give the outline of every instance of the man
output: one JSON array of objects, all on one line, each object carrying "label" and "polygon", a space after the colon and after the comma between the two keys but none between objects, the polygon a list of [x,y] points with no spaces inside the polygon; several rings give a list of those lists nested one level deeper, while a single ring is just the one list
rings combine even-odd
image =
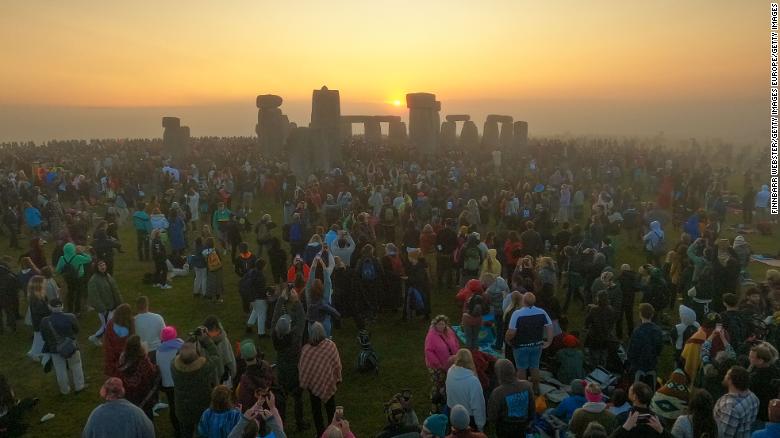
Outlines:
[{"label": "man", "polygon": [[514,366],[508,359],[499,359],[494,366],[499,385],[491,393],[488,402],[487,410],[488,422],[495,425],[497,437],[504,438],[522,436],[534,415],[535,405],[532,386],[529,382],[517,379]]},{"label": "man", "polygon": [[112,377],[105,382],[100,391],[100,396],[106,401],[92,411],[82,433],[82,438],[100,438],[109,436],[113,438],[155,438],[155,432],[153,424],[142,410],[125,399],[125,392],[122,381],[118,378]]},{"label": "man", "polygon": [[85,284],[85,266],[87,266],[92,262],[92,258],[86,251],[84,247],[75,245],[74,243],[68,242],[63,246],[63,254],[59,259],[56,266],[56,272],[62,274],[66,282],[68,292],[67,296],[68,306],[68,311],[75,313],[78,317],[81,309],[81,297]]},{"label": "man", "polygon": [[0,334],[4,334],[3,316],[5,316],[5,325],[10,329],[12,333],[16,333],[16,322],[18,310],[19,293],[20,285],[17,275],[11,270],[10,265],[12,259],[8,256],[3,256],[0,260]]},{"label": "man", "polygon": [[437,233],[436,243],[437,253],[437,267],[436,271],[437,277],[437,285],[450,289],[454,283],[454,275],[453,254],[456,250],[458,246],[458,237],[454,229],[455,223],[454,219],[446,219],[444,228]]},{"label": "man", "polygon": [[658,417],[649,407],[653,397],[653,391],[651,387],[641,382],[635,382],[629,389],[629,399],[633,406],[625,423],[612,434],[610,438],[632,438],[637,437],[642,438],[646,437],[650,438],[655,437],[670,437],[669,433],[664,431],[663,425]]},{"label": "man", "polygon": [[753,432],[752,438],[771,438],[780,436],[780,399],[773,399],[768,404],[768,410],[767,414],[768,418],[768,422],[763,429]]},{"label": "man", "polygon": [[751,427],[757,416],[760,402],[754,393],[749,390],[750,375],[744,367],[734,366],[727,373],[723,381],[728,392],[718,399],[715,405],[713,413],[718,426],[721,438],[746,438],[750,436]]},{"label": "man", "polygon": [[544,242],[539,232],[535,230],[535,226],[533,221],[527,221],[525,225],[526,229],[520,236],[520,239],[522,243],[522,250],[523,255],[530,255],[536,258],[544,251]]},{"label": "man", "polygon": [[209,337],[213,342],[218,352],[219,360],[218,373],[216,374],[214,384],[220,384],[227,383],[230,388],[232,385],[232,380],[237,376],[237,366],[234,352],[230,342],[219,319],[212,314],[205,319],[203,325],[206,329]]},{"label": "man", "polygon": [[535,307],[535,295],[530,292],[523,295],[523,308],[514,311],[511,317],[508,329],[504,339],[512,346],[518,373],[520,380],[526,380],[526,370],[530,368],[531,378],[535,393],[539,393],[539,367],[542,350],[550,346],[553,338],[553,331],[551,319],[544,309]]},{"label": "man", "polygon": [[473,431],[470,427],[470,420],[469,411],[462,405],[458,404],[453,407],[450,413],[450,423],[452,428],[452,432],[446,438],[488,438],[483,432]]},{"label": "man", "polygon": [[[655,375],[658,361],[663,345],[663,335],[661,330],[652,320],[654,313],[654,307],[648,303],[642,303],[639,307],[639,311],[641,323],[634,331],[629,342],[628,355],[628,359],[630,366],[630,370],[634,375],[634,381],[640,380],[644,382],[644,375]],[[650,379],[650,383],[654,383],[654,379]]]},{"label": "man", "polygon": [[749,352],[750,370],[750,390],[758,397],[759,401],[758,419],[762,422],[768,421],[768,404],[770,400],[777,397],[780,389],[777,382],[780,377],[780,372],[776,365],[778,354],[777,350],[769,342],[760,342],[752,347]]},{"label": "man", "polygon": [[149,311],[149,302],[147,296],[140,296],[136,301],[137,314],[135,317],[135,333],[140,337],[142,342],[146,344],[146,348],[149,353],[156,351],[160,344],[160,334],[166,325],[162,316],[158,314]]},{"label": "man", "polygon": [[137,249],[139,261],[146,261],[150,260],[150,244],[149,237],[151,230],[151,223],[149,215],[145,210],[145,205],[143,202],[139,202],[136,207],[136,211],[134,212],[132,217],[137,236]]},{"label": "man", "polygon": [[193,436],[203,411],[209,407],[212,389],[217,378],[221,372],[219,368],[220,363],[219,354],[205,327],[199,327],[195,333],[196,339],[184,343],[171,367],[174,388],[175,408],[175,413],[180,425],[182,436],[187,437]]},{"label": "man", "polygon": [[[57,380],[61,394],[66,395],[70,393],[71,387],[70,377],[72,373],[74,390],[77,394],[86,388],[78,344],[75,344],[77,335],[79,331],[79,325],[75,316],[70,313],[64,313],[61,300],[55,299],[49,302],[51,315],[43,318],[40,323],[41,333],[44,340],[43,353],[49,353],[51,361],[54,367]],[[69,351],[65,350],[65,346],[70,343]],[[48,362],[45,366],[49,366]]]}]

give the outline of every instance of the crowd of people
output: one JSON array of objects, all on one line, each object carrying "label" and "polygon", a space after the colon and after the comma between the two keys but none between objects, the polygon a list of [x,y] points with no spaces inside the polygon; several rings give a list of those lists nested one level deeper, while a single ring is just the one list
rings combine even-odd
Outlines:
[{"label": "crowd of people", "polygon": [[[263,156],[251,138],[200,138],[183,154],[150,140],[100,141],[0,146],[3,170],[0,191],[4,235],[17,256],[0,259],[0,328],[16,333],[19,319],[31,326],[32,344],[26,356],[54,372],[61,395],[87,389],[79,340],[80,320],[96,317],[99,329],[87,339],[103,352],[102,402],[85,421],[83,437],[152,437],[157,412],[166,408],[175,437],[283,437],[292,432],[330,438],[355,436],[336,397],[342,385],[342,361],[333,333],[353,323],[361,338],[360,368],[378,370],[369,337],[384,317],[431,323],[425,338],[417,344],[430,375],[430,387],[412,389],[430,395],[430,406],[422,423],[412,405],[411,390],[400,391],[385,404],[387,424],[376,437],[519,437],[527,433],[570,434],[577,437],[636,436],[712,437],[777,436],[780,432],[780,371],[776,346],[780,340],[780,272],[768,269],[764,278],[750,278],[750,232],[770,233],[777,223],[768,213],[768,187],[749,169],[735,188],[729,178],[738,169],[756,168],[747,153],[734,155],[729,147],[662,148],[631,139],[535,139],[520,154],[451,152],[424,158],[411,149],[373,148],[356,141],[344,146],[344,159],[328,172],[299,178],[289,172],[283,158]],[[174,277],[192,278],[192,298],[223,306],[225,296],[238,292],[242,306],[229,312],[247,328],[239,344],[232,344],[221,320],[211,314],[185,328],[169,325],[148,295],[171,288]],[[36,400],[18,400],[5,377],[0,376],[0,432],[18,437],[27,429],[24,417]],[[143,279],[148,289],[130,306],[114,276],[124,268],[113,261],[117,252],[129,252],[148,272]],[[254,335],[271,338],[275,361],[258,349]],[[741,223],[730,231],[728,209],[741,210]],[[304,418],[304,396],[308,393],[313,426]],[[237,276],[238,291],[226,290],[226,276]],[[664,357],[670,357],[672,373],[659,375]],[[711,158],[718,156],[729,166],[715,167]],[[120,237],[121,228],[134,231],[130,239]],[[457,305],[456,321],[446,316]]]}]

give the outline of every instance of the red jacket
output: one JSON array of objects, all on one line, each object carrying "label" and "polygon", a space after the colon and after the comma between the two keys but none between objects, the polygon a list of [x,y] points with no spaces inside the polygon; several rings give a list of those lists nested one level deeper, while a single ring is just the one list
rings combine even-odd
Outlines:
[{"label": "red jacket", "polygon": [[102,340],[104,353],[104,374],[108,377],[120,377],[118,366],[119,359],[125,348],[127,340],[129,336],[121,337],[115,333],[113,320],[110,320],[106,326],[104,335]]}]

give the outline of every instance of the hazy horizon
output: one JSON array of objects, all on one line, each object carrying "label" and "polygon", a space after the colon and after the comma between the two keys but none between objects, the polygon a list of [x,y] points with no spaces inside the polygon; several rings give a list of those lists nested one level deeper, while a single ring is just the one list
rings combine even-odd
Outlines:
[{"label": "hazy horizon", "polygon": [[669,138],[720,138],[737,143],[767,141],[768,3],[692,0],[685,2],[666,0],[640,4],[611,0],[548,2],[497,0],[488,2],[396,0],[391,6],[351,0],[328,2],[305,0],[289,4],[238,0],[225,4],[201,0],[160,2],[98,3],[76,0],[69,2],[12,2],[0,17],[0,50],[6,62],[0,74],[0,141],[90,138],[161,137],[160,116],[179,116],[194,136],[254,135],[257,111],[253,98],[258,94],[279,94],[286,100],[281,109],[300,125],[309,124],[311,91],[324,85],[342,92],[342,114],[407,114],[406,108],[392,105],[409,92],[432,92],[442,103],[442,115],[468,112],[481,131],[486,113],[506,114],[529,122],[529,135],[576,134],[652,136],[661,131]]}]

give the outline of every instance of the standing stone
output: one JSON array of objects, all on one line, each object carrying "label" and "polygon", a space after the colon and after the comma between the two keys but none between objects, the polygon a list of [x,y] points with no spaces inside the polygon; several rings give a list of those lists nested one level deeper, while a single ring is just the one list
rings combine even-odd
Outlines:
[{"label": "standing stone", "polygon": [[163,117],[162,120],[162,127],[165,128],[179,128],[180,126],[180,119],[177,117],[171,117],[167,116],[169,117]]},{"label": "standing stone", "polygon": [[409,110],[409,140],[411,144],[417,147],[420,152],[430,154],[435,153],[438,147],[440,123],[439,112],[441,107],[441,103],[437,101],[434,94],[426,93],[410,93],[406,95],[407,107]]},{"label": "standing stone", "polygon": [[367,117],[364,123],[364,136],[366,144],[370,146],[377,146],[381,145],[382,141],[381,125],[379,120],[374,117]]},{"label": "standing stone", "polygon": [[528,123],[525,121],[518,121],[514,123],[514,138],[513,142],[516,150],[521,151],[522,149],[527,147],[528,139]]},{"label": "standing stone", "polygon": [[484,124],[482,139],[481,143],[483,147],[490,151],[497,150],[499,143],[499,127],[498,123],[495,118],[488,117]]},{"label": "standing stone", "polygon": [[514,127],[512,121],[501,123],[501,126],[499,140],[500,150],[507,151],[511,149],[513,145],[513,131]]},{"label": "standing stone", "polygon": [[[180,125],[180,119],[176,117],[162,117],[162,126],[164,127],[163,136],[163,145],[170,151],[176,153],[180,153],[183,145],[182,134],[182,128]],[[189,128],[187,128],[187,133],[189,133]]]},{"label": "standing stone", "polygon": [[406,124],[400,120],[398,121],[393,121],[389,122],[388,133],[388,144],[391,146],[401,146],[405,145],[407,141],[407,137]]},{"label": "standing stone", "polygon": [[352,122],[346,121],[342,119],[340,132],[341,136],[341,143],[349,142],[352,137]]},{"label": "standing stone", "polygon": [[477,126],[473,121],[469,120],[464,122],[461,132],[459,142],[461,149],[468,150],[475,150],[478,148],[480,139]]},{"label": "standing stone", "polygon": [[341,161],[341,123],[340,96],[338,90],[329,90],[325,85],[319,90],[313,90],[312,101],[312,110],[310,127],[322,130],[325,152],[329,155],[329,159],[336,161]]},{"label": "standing stone", "polygon": [[455,121],[446,121],[441,124],[440,143],[441,147],[447,149],[451,149],[457,146],[457,133],[456,131],[457,127]]},{"label": "standing stone", "polygon": [[190,140],[190,128],[187,126],[181,126],[179,129],[179,138],[182,143],[185,144]]},{"label": "standing stone", "polygon": [[279,155],[283,152],[289,125],[289,121],[282,113],[280,107],[283,101],[280,96],[267,94],[265,95],[258,95],[256,99],[256,105],[258,108],[258,122],[256,126],[256,131],[260,148],[263,153],[273,156]]}]

